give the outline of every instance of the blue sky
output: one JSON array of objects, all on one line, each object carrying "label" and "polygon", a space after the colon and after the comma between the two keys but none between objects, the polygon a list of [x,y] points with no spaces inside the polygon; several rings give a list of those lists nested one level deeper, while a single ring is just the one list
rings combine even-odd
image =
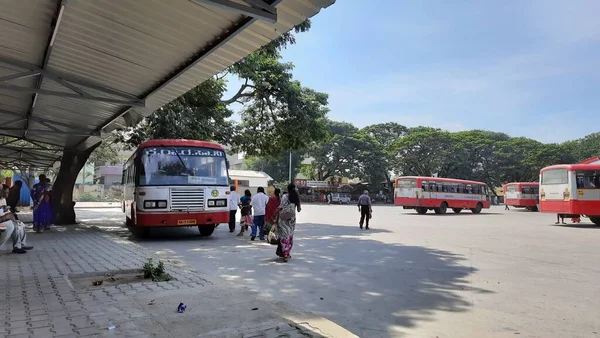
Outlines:
[{"label": "blue sky", "polygon": [[297,36],[297,44],[284,51],[284,59],[295,64],[294,76],[304,85],[329,94],[330,118],[350,122],[360,127],[375,123],[392,121],[409,126],[426,125],[456,131],[476,128],[505,132],[514,136],[525,136],[545,142],[559,142],[599,131],[600,85],[600,0],[490,1],[416,1],[384,0],[369,2],[362,0],[340,0],[313,18],[312,30]]}]

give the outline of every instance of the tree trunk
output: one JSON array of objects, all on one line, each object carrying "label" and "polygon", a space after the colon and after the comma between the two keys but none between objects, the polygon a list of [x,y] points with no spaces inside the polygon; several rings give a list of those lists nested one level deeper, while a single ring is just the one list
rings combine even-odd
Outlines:
[{"label": "tree trunk", "polygon": [[54,220],[56,225],[67,225],[76,223],[76,218],[74,209],[73,194],[73,190],[79,173],[87,161],[91,153],[101,144],[99,143],[94,146],[84,151],[76,150],[64,150],[59,171],[57,175],[56,180],[53,185],[53,193],[52,197],[55,217]]}]

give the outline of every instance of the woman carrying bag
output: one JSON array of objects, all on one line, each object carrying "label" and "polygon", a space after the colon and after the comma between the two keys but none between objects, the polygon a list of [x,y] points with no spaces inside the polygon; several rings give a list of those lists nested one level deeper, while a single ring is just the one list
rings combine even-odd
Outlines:
[{"label": "woman carrying bag", "polygon": [[293,246],[293,238],[296,222],[296,211],[301,212],[300,198],[298,193],[294,184],[289,184],[287,193],[281,199],[281,204],[279,208],[279,220],[276,229],[277,238],[279,239],[279,243],[276,252],[277,255],[282,258],[284,262],[288,262],[291,257],[290,253]]}]

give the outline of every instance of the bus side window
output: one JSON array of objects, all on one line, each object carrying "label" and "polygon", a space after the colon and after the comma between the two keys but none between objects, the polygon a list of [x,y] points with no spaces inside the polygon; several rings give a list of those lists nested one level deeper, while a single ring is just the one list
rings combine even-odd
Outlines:
[{"label": "bus side window", "polygon": [[421,184],[422,190],[425,191],[429,191],[429,183],[426,181],[422,181]]},{"label": "bus side window", "polygon": [[430,182],[430,191],[432,192],[436,192],[437,190],[437,186],[436,182]]}]

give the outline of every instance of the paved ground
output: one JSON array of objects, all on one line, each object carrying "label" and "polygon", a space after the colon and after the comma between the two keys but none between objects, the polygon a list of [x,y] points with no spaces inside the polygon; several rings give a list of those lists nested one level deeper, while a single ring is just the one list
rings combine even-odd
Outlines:
[{"label": "paved ground", "polygon": [[[600,229],[587,224],[576,226],[555,226],[552,215],[513,210],[506,212],[499,206],[480,214],[419,215],[393,207],[374,208],[373,231],[359,231],[356,222],[358,214],[353,206],[306,206],[299,218],[292,260],[287,264],[275,263],[274,246],[234,237],[222,224],[211,238],[199,237],[196,229],[172,229],[168,231],[156,231],[151,239],[136,242],[157,255],[183,261],[200,271],[220,277],[260,292],[265,296],[285,301],[326,317],[362,337],[535,337],[600,337],[599,301],[600,297],[600,269],[598,265]],[[116,232],[128,239],[128,234],[117,227],[123,222],[119,210],[104,209],[100,210],[80,210],[79,215],[82,220]]]},{"label": "paved ground", "polygon": [[[176,278],[172,281],[159,283],[153,282],[95,287],[89,285],[85,290],[73,288],[72,278],[94,274],[105,275],[107,271],[139,269],[149,257],[159,258],[135,243],[106,232],[84,226],[55,227],[52,231],[39,234],[29,232],[29,243],[36,247],[24,255],[9,254],[4,250],[0,258],[0,337],[140,337],[234,337],[238,338],[279,337],[352,337],[351,333],[323,318],[301,310],[284,302],[266,299],[256,292],[234,287],[222,279],[209,276],[202,272],[195,272],[186,265],[166,260],[167,271]],[[187,304],[187,310],[182,315],[175,311],[180,301]],[[98,223],[106,222],[105,213],[91,212],[96,215]]]}]

